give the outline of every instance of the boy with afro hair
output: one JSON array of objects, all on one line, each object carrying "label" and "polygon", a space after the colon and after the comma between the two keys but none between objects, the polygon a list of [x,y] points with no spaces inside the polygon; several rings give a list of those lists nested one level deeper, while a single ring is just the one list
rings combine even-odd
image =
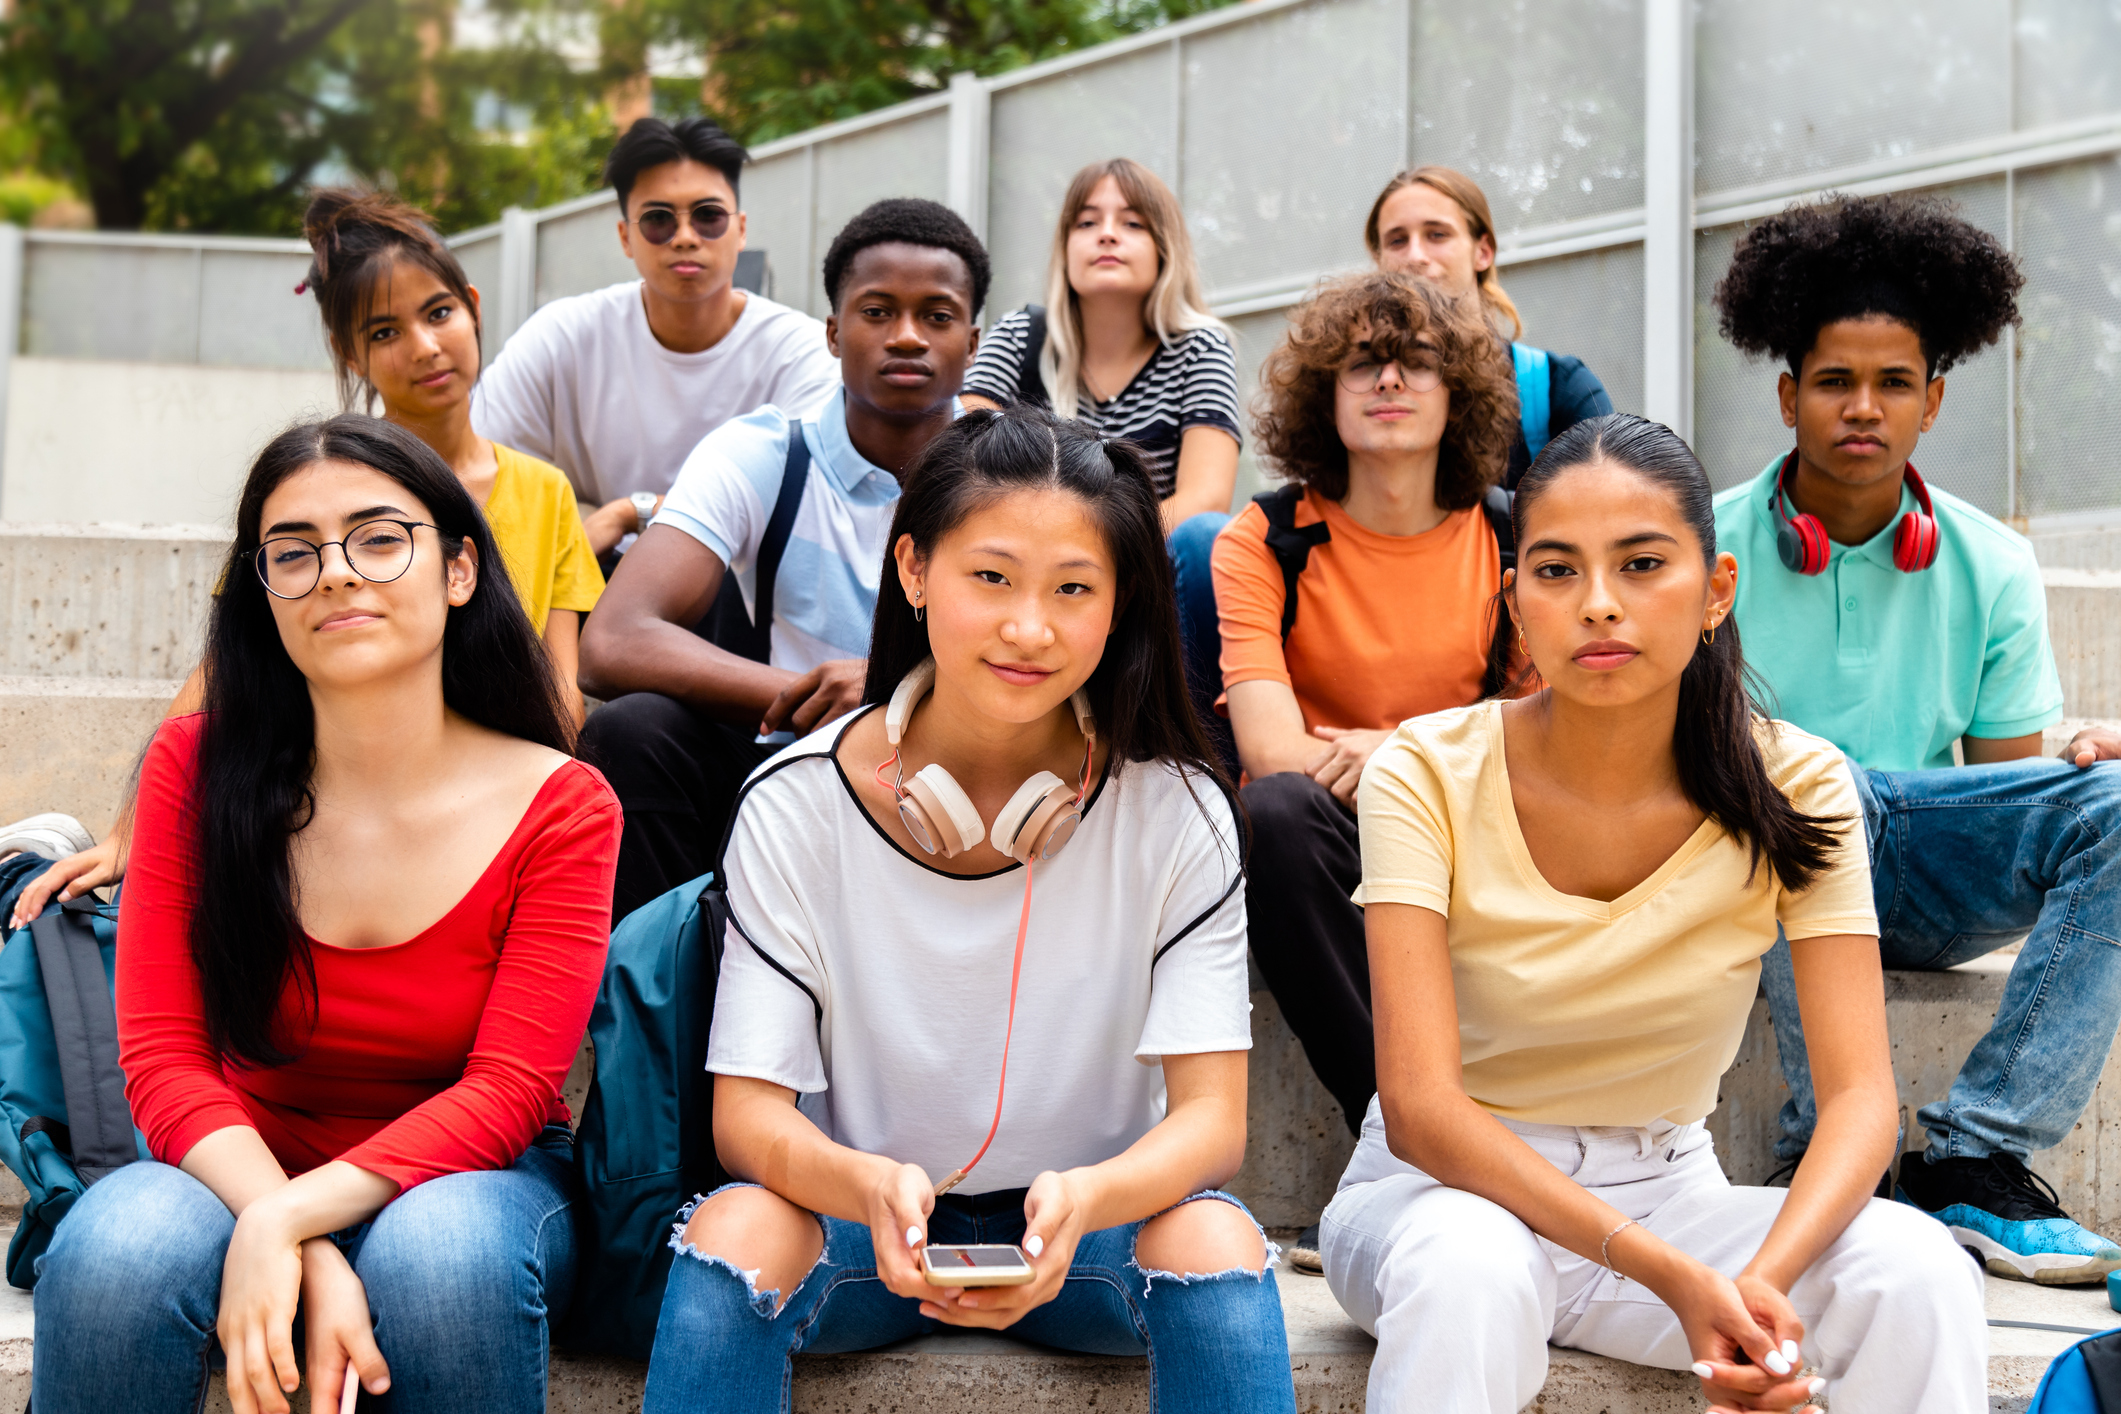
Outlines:
[{"label": "boy with afro hair", "polygon": [[[1715,293],[1723,331],[1741,350],[1782,361],[1779,401],[1795,447],[1717,499],[1717,540],[1741,565],[1736,609],[1750,662],[1774,693],[1778,715],[1844,750],[1863,806],[1885,967],[1945,969],[2024,938],[1992,1027],[1967,1056],[1945,1100],[1921,1109],[1928,1151],[1903,1161],[1896,1196],[1938,1216],[1993,1274],[2051,1284],[2094,1284],[2121,1265],[2121,1247],[2071,1220],[2027,1161],[2066,1138],[2091,1097],[2121,1019],[2121,773],[2095,764],[2121,756],[2121,737],[2098,728],[2078,734],[2058,761],[2041,759],[2042,730],[2061,719],[2063,699],[2047,633],[2043,582],[2027,541],[1969,504],[1924,482],[1910,459],[1941,413],[1947,372],[2014,324],[2023,279],[2010,253],[1935,198],[1890,197],[1821,200],[1765,219],[1745,235]],[[1816,1114],[1788,942],[1779,942],[1762,967],[1789,1094],[1776,1153],[1790,1171],[1808,1146]]]},{"label": "boy with afro hair", "polygon": [[[765,406],[714,429],[687,457],[660,511],[619,565],[582,641],[580,676],[586,692],[609,700],[584,728],[581,753],[604,772],[626,813],[615,887],[614,919],[710,868],[732,804],[746,777],[784,741],[809,733],[860,704],[884,551],[903,471],[960,412],[957,395],[978,344],[977,317],[991,280],[987,253],[961,217],[934,201],[898,197],[871,204],[835,236],[822,265],[830,310],[824,333],[843,383],[815,410]],[[735,574],[756,660],[711,642],[702,626],[728,574]]]}]

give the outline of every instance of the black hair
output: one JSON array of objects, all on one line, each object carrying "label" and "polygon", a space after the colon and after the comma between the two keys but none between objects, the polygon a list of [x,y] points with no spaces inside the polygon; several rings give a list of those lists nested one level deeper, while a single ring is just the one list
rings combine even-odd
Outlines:
[{"label": "black hair", "polygon": [[[290,850],[313,809],[314,716],[306,680],[286,651],[255,565],[264,501],[278,486],[305,469],[327,459],[365,466],[399,483],[429,511],[446,562],[469,542],[477,551],[478,583],[467,603],[449,608],[442,643],[442,692],[447,707],[486,727],[571,753],[572,732],[545,652],[514,592],[491,532],[469,493],[441,457],[411,432],[363,414],[347,413],[285,429],[259,453],[240,493],[235,536],[211,605],[204,658],[205,691],[196,776],[198,883],[191,914],[190,943],[210,1039],[221,1053],[253,1066],[282,1065],[299,1054],[307,1037],[278,1031],[273,1020],[291,977],[315,1018],[315,971],[292,890]],[[410,574],[444,572],[417,552]]]},{"label": "black hair", "polygon": [[702,116],[685,119],[673,125],[652,116],[637,119],[611,148],[604,165],[604,181],[614,189],[623,215],[638,175],[647,168],[688,159],[719,170],[728,181],[733,197],[738,197],[741,170],[749,155],[745,148],[720,127]]},{"label": "black hair", "polygon": [[1051,488],[1074,494],[1099,524],[1115,567],[1118,602],[1102,658],[1084,687],[1112,761],[1164,760],[1229,788],[1195,713],[1185,679],[1174,591],[1155,490],[1143,452],[1130,442],[1102,439],[1078,422],[1058,419],[1046,409],[1020,403],[1003,411],[971,411],[934,439],[904,474],[884,558],[864,695],[867,703],[884,703],[906,675],[931,654],[927,627],[899,591],[895,548],[903,535],[924,555],[979,509],[1014,491]]},{"label": "black hair", "polygon": [[946,205],[922,198],[890,198],[871,204],[846,224],[833,240],[823,260],[823,280],[829,306],[836,312],[842,281],[855,255],[868,247],[893,241],[933,247],[956,253],[964,262],[971,280],[971,315],[978,316],[992,280],[988,252],[966,222]]},{"label": "black hair", "polygon": [[[1754,870],[1765,860],[1789,892],[1803,891],[1825,870],[1845,820],[1815,817],[1799,811],[1771,778],[1755,734],[1756,724],[1769,718],[1756,704],[1735,617],[1725,618],[1712,641],[1698,644],[1681,677],[1673,746],[1681,786],[1688,798],[1735,838],[1749,844]],[[1665,424],[1617,412],[1578,422],[1548,444],[1521,479],[1513,505],[1513,525],[1518,545],[1526,544],[1528,517],[1546,491],[1567,472],[1597,461],[1615,462],[1666,489],[1699,541],[1705,565],[1713,566],[1717,555],[1712,491],[1705,471],[1687,444]]]},{"label": "black hair", "polygon": [[2000,337],[2004,327],[2018,322],[2017,296],[2025,281],[2017,261],[1995,237],[1958,217],[1952,204],[1937,196],[1897,195],[1855,198],[1833,197],[1791,207],[1757,223],[1742,237],[1714,294],[1723,335],[1747,354],[1767,353],[1785,362],[1795,377],[1824,324],[1880,314],[1904,324],[1918,335],[1930,376],[1938,376]]}]

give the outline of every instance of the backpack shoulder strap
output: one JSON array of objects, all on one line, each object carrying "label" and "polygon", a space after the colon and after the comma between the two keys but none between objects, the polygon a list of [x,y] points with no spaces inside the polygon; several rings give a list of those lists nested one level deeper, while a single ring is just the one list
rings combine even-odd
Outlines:
[{"label": "backpack shoulder strap", "polygon": [[1483,497],[1482,509],[1497,539],[1502,569],[1509,570],[1516,568],[1517,558],[1512,517],[1515,493],[1499,485],[1488,487]]},{"label": "backpack shoulder strap", "polygon": [[1510,346],[1520,406],[1520,424],[1530,457],[1535,459],[1548,441],[1551,422],[1550,402],[1551,376],[1548,353],[1543,349],[1514,342]]},{"label": "backpack shoulder strap", "polygon": [[1043,382],[1041,359],[1047,336],[1047,315],[1044,306],[1029,303],[1024,310],[1027,320],[1025,343],[1020,358],[1017,376],[1018,400],[1041,406],[1050,406],[1050,396]]},{"label": "backpack shoulder strap", "polygon": [[72,902],[44,912],[30,924],[53,1030],[76,1171],[88,1185],[139,1157],[120,1068],[113,997],[93,928]]},{"label": "backpack shoulder strap", "polygon": [[1298,581],[1313,548],[1330,541],[1330,530],[1324,519],[1300,528],[1295,522],[1295,512],[1305,490],[1300,484],[1289,484],[1271,491],[1259,493],[1252,499],[1262,510],[1269,526],[1265,542],[1282,569],[1285,595],[1281,626],[1282,640],[1286,641],[1293,628],[1297,613]]},{"label": "backpack shoulder strap", "polygon": [[[1492,609],[1493,629],[1481,691],[1484,698],[1499,695],[1510,681],[1512,625],[1498,597]],[[1480,507],[1497,539],[1501,570],[1512,570],[1518,565],[1512,516],[1515,493],[1499,485],[1487,488]]]},{"label": "backpack shoulder strap", "polygon": [[801,421],[791,421],[790,440],[778,496],[761,542],[756,565],[753,619],[759,633],[770,643],[775,584],[778,568],[792,531],[792,526],[807,485],[810,456]]}]

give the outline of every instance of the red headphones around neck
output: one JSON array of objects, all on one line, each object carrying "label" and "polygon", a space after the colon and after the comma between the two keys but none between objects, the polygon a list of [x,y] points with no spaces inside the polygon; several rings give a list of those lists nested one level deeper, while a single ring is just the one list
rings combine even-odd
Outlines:
[{"label": "red headphones around neck", "polygon": [[[1788,483],[1798,456],[1794,449],[1778,468],[1776,489],[1771,502],[1777,522],[1777,546],[1780,559],[1789,570],[1809,577],[1823,573],[1830,561],[1831,545],[1822,521],[1809,513],[1791,512],[1788,500]],[[1929,492],[1918,470],[1909,462],[1904,471],[1905,482],[1912,490],[1921,509],[1902,515],[1894,536],[1893,558],[1896,568],[1912,574],[1932,567],[1938,555],[1940,534]]]}]

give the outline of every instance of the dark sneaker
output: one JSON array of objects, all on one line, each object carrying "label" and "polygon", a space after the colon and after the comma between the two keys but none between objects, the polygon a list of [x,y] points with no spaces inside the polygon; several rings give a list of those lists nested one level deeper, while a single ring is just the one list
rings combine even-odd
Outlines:
[{"label": "dark sneaker", "polygon": [[2121,1246],[2073,1221],[2060,1206],[2055,1190],[2011,1154],[1998,1152],[1984,1158],[1960,1158],[1931,1162],[1912,1160],[1902,1168],[1898,1197],[1942,1220],[1958,1243],[1976,1254],[1990,1274],[2051,1285],[2096,1285],[2121,1266]]},{"label": "dark sneaker", "polygon": [[1313,1275],[1323,1275],[1323,1261],[1319,1250],[1320,1234],[1319,1224],[1315,1223],[1302,1230],[1285,1254],[1291,1269]]}]

